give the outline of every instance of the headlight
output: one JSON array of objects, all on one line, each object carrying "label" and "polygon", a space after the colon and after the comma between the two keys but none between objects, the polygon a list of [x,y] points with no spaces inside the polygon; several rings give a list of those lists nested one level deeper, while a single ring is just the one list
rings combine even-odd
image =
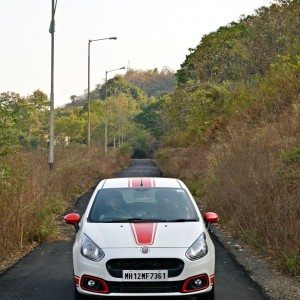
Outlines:
[{"label": "headlight", "polygon": [[207,242],[206,241],[206,236],[204,232],[192,245],[186,252],[186,257],[191,260],[195,260],[199,259],[203,257],[207,254],[208,250]]},{"label": "headlight", "polygon": [[104,252],[89,238],[84,234],[82,236],[81,253],[84,257],[90,260],[95,261],[100,261],[104,256]]}]

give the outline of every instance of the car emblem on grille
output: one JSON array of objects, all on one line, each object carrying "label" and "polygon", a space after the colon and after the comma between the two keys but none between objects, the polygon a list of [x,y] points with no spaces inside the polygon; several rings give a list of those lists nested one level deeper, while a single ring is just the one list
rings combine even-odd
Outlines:
[{"label": "car emblem on grille", "polygon": [[142,253],[145,254],[149,253],[150,251],[150,250],[147,246],[143,246],[141,249]]}]

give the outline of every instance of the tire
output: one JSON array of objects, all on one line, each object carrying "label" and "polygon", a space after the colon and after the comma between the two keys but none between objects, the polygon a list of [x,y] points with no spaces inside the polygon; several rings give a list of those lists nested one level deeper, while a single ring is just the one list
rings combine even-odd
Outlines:
[{"label": "tire", "polygon": [[215,299],[214,286],[213,286],[212,290],[208,293],[196,296],[195,299],[200,300],[213,300]]}]

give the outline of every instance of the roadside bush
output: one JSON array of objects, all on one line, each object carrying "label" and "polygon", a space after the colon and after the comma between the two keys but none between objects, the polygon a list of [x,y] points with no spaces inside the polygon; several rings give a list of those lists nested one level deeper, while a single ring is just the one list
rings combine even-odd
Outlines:
[{"label": "roadside bush", "polygon": [[120,154],[121,153],[125,155],[132,156],[133,152],[133,148],[131,144],[125,143],[123,144],[119,147]]},{"label": "roadside bush", "polygon": [[219,213],[221,217],[221,223],[236,237],[241,238],[249,244],[265,253],[278,263],[284,271],[292,275],[300,275],[299,253],[300,245],[300,180],[299,150],[300,138],[300,107],[297,101],[271,123],[265,122],[255,126],[242,121],[231,124],[218,140],[209,146],[182,148],[166,148],[159,150],[156,156],[159,166],[165,175],[177,177],[184,180],[193,193],[198,197],[201,207]]},{"label": "roadside bush", "polygon": [[0,261],[21,250],[34,242],[40,242],[58,234],[57,216],[63,213],[66,208],[72,204],[72,200],[103,178],[110,177],[129,162],[128,156],[111,151],[106,160],[104,152],[101,148],[91,148],[89,152],[86,146],[78,146],[62,148],[56,147],[55,158],[55,166],[53,171],[49,171],[47,163],[47,152],[43,150],[21,152],[6,156],[0,158]]}]

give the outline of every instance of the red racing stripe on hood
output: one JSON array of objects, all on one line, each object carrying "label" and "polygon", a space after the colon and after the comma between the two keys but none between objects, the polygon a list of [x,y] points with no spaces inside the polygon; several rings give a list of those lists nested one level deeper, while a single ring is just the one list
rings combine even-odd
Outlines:
[{"label": "red racing stripe on hood", "polygon": [[155,223],[131,223],[131,226],[132,230],[135,240],[138,245],[152,245],[154,242],[156,231],[157,224]]}]

